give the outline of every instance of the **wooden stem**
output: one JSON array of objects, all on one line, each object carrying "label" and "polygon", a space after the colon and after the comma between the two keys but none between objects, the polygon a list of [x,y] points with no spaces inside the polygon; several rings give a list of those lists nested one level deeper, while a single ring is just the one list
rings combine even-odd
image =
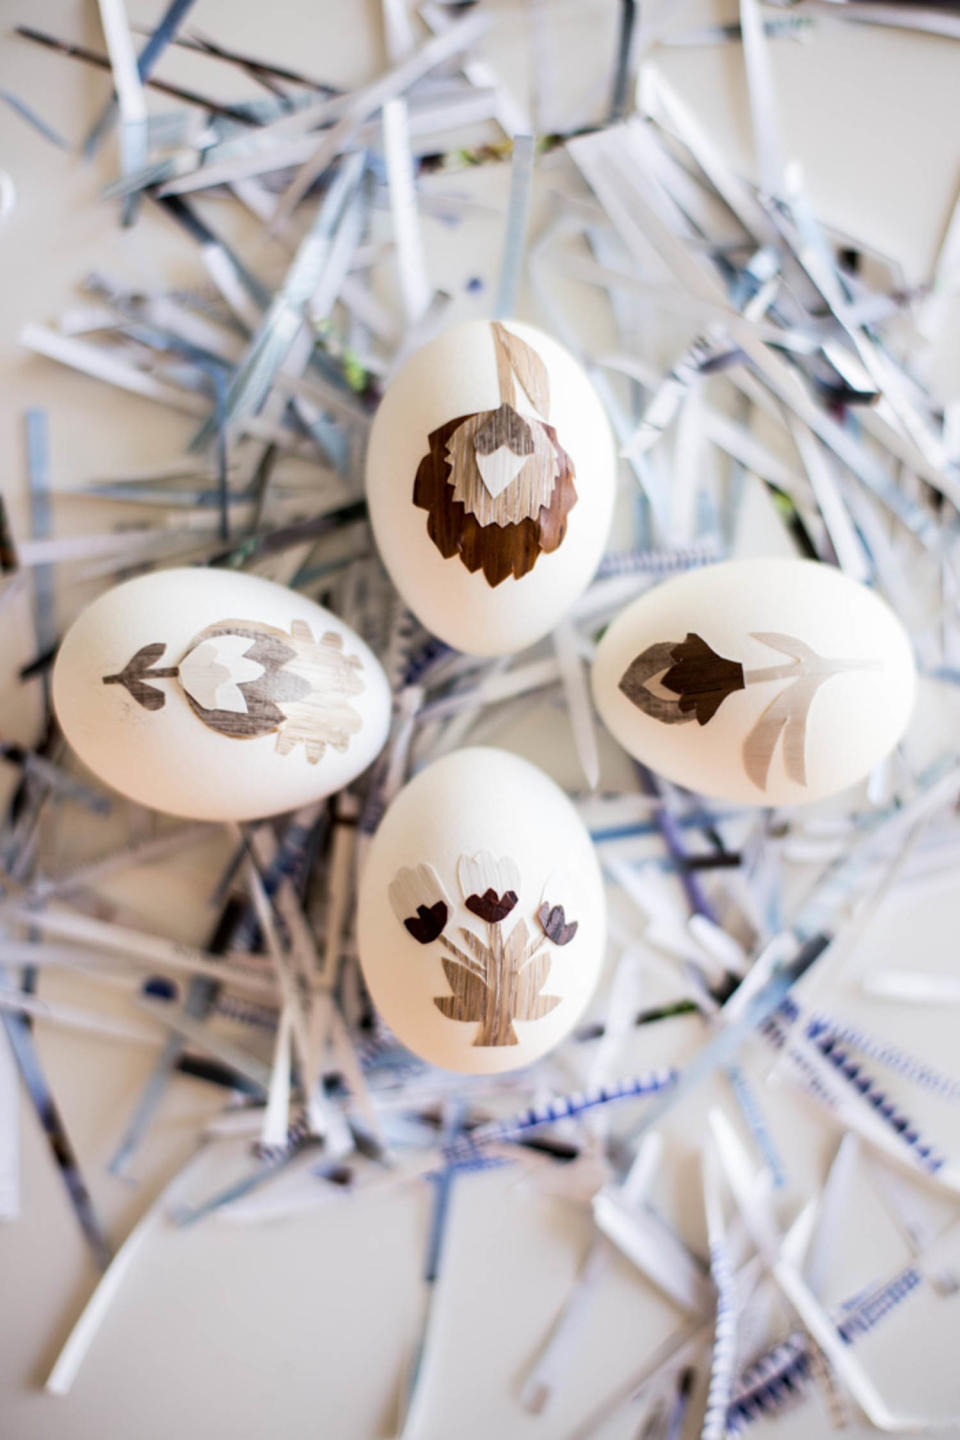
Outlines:
[{"label": "wooden stem", "polygon": [[512,1021],[512,1007],[510,1003],[514,989],[504,971],[504,956],[503,937],[500,922],[493,922],[489,926],[492,974],[488,976],[484,1017],[474,1042],[474,1046],[491,1046],[517,1044],[518,1040]]}]

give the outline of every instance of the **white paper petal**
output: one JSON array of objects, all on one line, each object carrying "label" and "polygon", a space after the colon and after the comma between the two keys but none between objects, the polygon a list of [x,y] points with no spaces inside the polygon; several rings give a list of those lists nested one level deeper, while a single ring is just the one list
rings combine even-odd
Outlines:
[{"label": "white paper petal", "polygon": [[253,643],[248,635],[223,635],[203,642],[187,655],[179,667],[179,679],[184,688],[193,699],[205,709],[246,713],[247,705],[239,685],[257,680],[264,672],[264,667],[257,662],[247,658],[245,652]]},{"label": "white paper petal", "polygon": [[514,453],[507,445],[502,445],[489,454],[475,453],[477,467],[484,485],[491,496],[495,499],[511,484],[528,459],[527,455]]}]

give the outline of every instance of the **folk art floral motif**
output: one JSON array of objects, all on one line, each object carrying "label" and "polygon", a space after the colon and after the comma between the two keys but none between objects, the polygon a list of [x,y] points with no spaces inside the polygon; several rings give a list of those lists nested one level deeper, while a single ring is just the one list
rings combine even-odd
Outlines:
[{"label": "folk art floral motif", "polygon": [[727,697],[751,685],[786,680],[787,684],[771,699],[742,743],[742,759],[747,776],[761,790],[765,790],[773,756],[782,734],[785,774],[797,784],[806,785],[806,731],[810,707],[821,685],[833,676],[856,670],[880,668],[880,661],[826,658],[795,637],[773,632],[754,632],[750,637],[791,658],[789,663],[746,671],[742,663],[718,655],[697,633],[688,633],[685,640],[654,643],[633,660],[621,678],[619,688],[636,707],[663,724],[709,723]]},{"label": "folk art floral motif", "polygon": [[360,657],[343,653],[343,636],[331,630],[315,640],[308,624],[300,619],[292,622],[289,632],[256,622],[228,620],[211,625],[196,635],[177,664],[160,666],[167,645],[160,641],[141,647],[120,672],[103,677],[103,684],[120,684],[141,707],[152,712],[164,707],[167,696],[156,680],[177,679],[192,710],[205,725],[230,738],[252,738],[277,733],[276,752],[286,755],[302,742],[309,763],[317,764],[328,746],[343,753],[362,725],[362,717],[349,700],[365,691]]},{"label": "folk art floral motif", "polygon": [[[495,352],[500,403],[497,409],[459,416],[428,434],[429,450],[418,466],[413,493],[414,504],[428,512],[427,531],[444,558],[458,556],[470,573],[480,570],[493,588],[511,576],[518,580],[532,570],[540,554],[556,551],[566,534],[567,516],[577,500],[573,462],[558,441],[554,427],[549,423],[550,389],[546,367],[534,349],[494,321],[491,327]],[[537,414],[519,412],[518,388]]]},{"label": "folk art floral motif", "polygon": [[485,850],[473,856],[460,856],[456,874],[466,912],[486,926],[483,938],[470,924],[459,925],[455,941],[448,932],[454,907],[435,868],[428,864],[400,868],[387,892],[394,913],[412,937],[423,946],[438,942],[444,952],[441,963],[452,994],[433,997],[435,1006],[449,1019],[478,1025],[472,1044],[478,1047],[517,1045],[514,1021],[534,1021],[546,1016],[560,1003],[560,997],[542,993],[550,972],[552,948],[568,945],[577,933],[577,921],[568,921],[562,904],[545,897],[535,914],[535,926],[519,915],[506,925],[520,903],[521,881],[517,865],[509,858],[496,859]]}]

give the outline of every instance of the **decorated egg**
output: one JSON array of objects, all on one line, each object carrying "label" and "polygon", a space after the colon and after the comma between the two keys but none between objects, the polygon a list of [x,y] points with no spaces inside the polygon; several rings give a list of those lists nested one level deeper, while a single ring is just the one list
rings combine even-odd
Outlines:
[{"label": "decorated egg", "polygon": [[753,559],[717,564],[673,579],[637,599],[610,625],[599,645],[593,669],[593,694],[604,723],[630,754],[666,778],[697,791],[737,802],[767,805],[797,804],[824,798],[859,781],[892,750],[906,730],[914,700],[915,670],[909,638],[895,615],[876,594],[826,564],[796,559]]},{"label": "decorated egg", "polygon": [[525,323],[472,321],[443,332],[408,359],[389,385],[373,422],[367,458],[368,507],[377,545],[394,584],[423,625],[456,649],[479,655],[512,654],[549,632],[586,587],[603,552],[613,505],[616,467],[612,438],[601,404],[585,373],[561,345]]},{"label": "decorated egg", "polygon": [[142,804],[185,817],[214,820],[252,818],[297,808],[342,788],[371,763],[386,741],[392,703],[385,674],[369,648],[333,614],[285,587],[253,576],[211,569],[175,569],[139,577],[106,592],[81,613],[62,641],[53,676],[53,701],[64,734],[82,761],[109,785]]},{"label": "decorated egg", "polygon": [[373,838],[361,878],[358,900],[358,947],[363,972],[375,1005],[400,1040],[427,1061],[454,1071],[489,1074],[519,1068],[541,1057],[566,1036],[586,1007],[600,974],[605,948],[605,900],[600,870],[589,835],[569,799],[543,772],[524,759],[494,748],[474,747],[450,753],[419,772],[394,799]]}]

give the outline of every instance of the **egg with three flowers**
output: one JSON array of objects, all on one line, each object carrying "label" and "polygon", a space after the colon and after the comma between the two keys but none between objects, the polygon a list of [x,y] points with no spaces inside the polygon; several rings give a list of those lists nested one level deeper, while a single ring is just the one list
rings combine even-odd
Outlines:
[{"label": "egg with three flowers", "polygon": [[443,756],[418,773],[391,803],[372,841],[361,877],[358,899],[358,949],[365,979],[379,1013],[401,1041],[427,1061],[454,1071],[488,1075],[525,1066],[545,1055],[565,1037],[583,1013],[599,978],[605,950],[605,902],[601,873],[591,840],[571,801],[549,777],[525,759],[495,748],[472,747]]},{"label": "egg with three flowers", "polygon": [[367,496],[376,543],[394,584],[423,625],[453,647],[476,655],[513,653],[548,634],[589,583],[604,549],[614,501],[616,462],[610,429],[599,400],[585,372],[562,346],[538,329],[514,322],[471,321],[446,330],[410,357],[390,382],[373,422],[367,457]]}]

